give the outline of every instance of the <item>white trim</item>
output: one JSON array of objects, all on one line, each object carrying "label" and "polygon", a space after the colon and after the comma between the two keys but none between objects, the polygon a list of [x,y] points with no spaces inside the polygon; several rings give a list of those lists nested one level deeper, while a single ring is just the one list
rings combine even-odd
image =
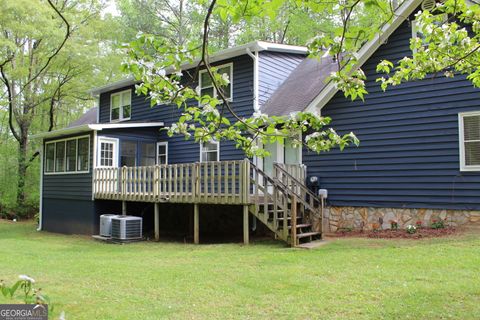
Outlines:
[{"label": "white trim", "polygon": [[44,153],[44,142],[42,138],[41,142],[40,155],[39,153],[40,159],[40,174],[39,189],[40,193],[39,204],[39,222],[38,226],[36,230],[41,231],[43,227],[43,179],[44,167],[43,169],[44,159],[43,157]]},{"label": "white trim", "polygon": [[[98,155],[97,160],[97,168],[114,167],[118,167],[119,149],[119,139],[115,138],[100,136],[98,136],[97,140],[97,149],[96,151]],[[112,155],[112,166],[103,166],[100,164],[101,160],[101,146],[102,142],[105,143],[109,143],[113,144]]]},{"label": "white trim", "polygon": [[[395,17],[391,23],[383,26],[380,32],[376,34],[374,38],[361,47],[356,56],[358,57],[357,62],[351,71],[357,70],[367,61],[398,27],[402,24],[404,20],[408,18],[411,13],[421,4],[422,0],[406,0],[395,12]],[[305,109],[305,111],[313,113],[324,107],[337,92],[338,89],[333,81],[329,81],[327,85],[322,90]]]},{"label": "white trim", "polygon": [[[124,90],[110,94],[110,122],[113,123],[121,122],[126,121],[131,119],[132,109],[132,90],[130,89],[126,89],[128,90]],[[112,101],[114,96],[119,96],[120,98],[119,113],[119,117],[118,119],[112,120]],[[127,119],[123,117],[124,113],[124,109],[123,109],[125,105],[123,103],[123,94],[127,93],[128,92],[129,92],[130,98],[130,115]]]},{"label": "white trim", "polygon": [[[230,84],[229,82],[230,88],[230,97],[226,100],[229,101],[233,101],[233,62],[214,66],[217,70],[222,68],[229,67],[230,67],[230,73],[229,78]],[[207,72],[206,68],[199,71],[198,81],[199,79],[198,88],[198,93],[200,96],[202,88],[202,83],[201,78],[202,80],[202,74],[203,74]],[[212,82],[213,95],[212,99],[217,97],[217,91]],[[199,104],[200,106],[200,101]]]},{"label": "white trim", "polygon": [[[41,168],[43,175],[64,175],[81,174],[85,174],[90,172],[90,145],[91,147],[90,140],[91,140],[90,135],[84,135],[72,137],[53,140],[45,141],[43,139],[42,148],[44,152],[44,156],[46,157],[46,148],[48,144],[54,144],[54,172],[46,172],[44,167]],[[88,162],[88,170],[76,171],[66,171],[66,142],[72,140],[77,140],[76,166],[76,170],[78,167],[78,139],[88,138],[88,154],[87,158]],[[60,172],[56,172],[56,143],[61,141],[65,141],[64,161],[65,171]],[[47,163],[44,161],[45,165]]]},{"label": "white trim", "polygon": [[32,139],[39,138],[47,138],[57,136],[74,134],[91,131],[93,130],[97,131],[101,131],[105,129],[131,128],[135,128],[142,127],[146,128],[149,127],[163,127],[165,123],[161,122],[141,122],[137,123],[133,122],[127,123],[116,123],[94,124],[82,125],[74,127],[69,128],[65,128],[53,131],[38,134],[31,137]]},{"label": "white trim", "polygon": [[460,171],[480,171],[480,165],[466,165],[465,160],[466,162],[465,155],[465,149],[464,144],[465,146],[464,126],[464,122],[463,120],[465,116],[480,116],[480,111],[475,111],[471,112],[463,112],[458,114],[459,132],[459,145],[460,167]]},{"label": "white trim", "polygon": [[[225,60],[245,54],[247,48],[253,52],[268,51],[305,55],[309,52],[307,47],[271,43],[263,41],[253,41],[244,45],[234,47],[219,51],[209,56],[209,62],[212,63]],[[99,94],[129,86],[131,86],[139,82],[132,77],[120,81],[90,90],[89,93],[94,96]],[[200,60],[196,59],[191,63],[182,64],[181,70],[191,69],[197,66]],[[178,70],[167,70],[167,74],[177,71]]]},{"label": "white trim", "polygon": [[168,155],[169,154],[168,147],[168,141],[161,141],[156,143],[156,162],[157,166],[159,164],[158,161],[159,155],[158,151],[158,147],[162,145],[165,146],[165,151],[166,151],[165,155],[166,159],[166,164],[170,163],[169,162]]},{"label": "white trim", "polygon": [[[210,140],[209,143],[218,145],[217,146],[217,159],[214,161],[220,161],[220,142],[215,140]],[[200,148],[199,161],[202,162],[211,162],[209,161],[202,161],[203,143],[200,143]],[[213,153],[213,151],[209,151],[209,153]]]},{"label": "white trim", "polygon": [[96,153],[97,147],[97,131],[93,131],[93,144],[92,153],[93,151],[92,159],[93,163],[92,164],[92,173],[93,171],[92,178],[92,201],[95,200],[94,192],[95,188],[95,171],[97,160],[97,151]]}]

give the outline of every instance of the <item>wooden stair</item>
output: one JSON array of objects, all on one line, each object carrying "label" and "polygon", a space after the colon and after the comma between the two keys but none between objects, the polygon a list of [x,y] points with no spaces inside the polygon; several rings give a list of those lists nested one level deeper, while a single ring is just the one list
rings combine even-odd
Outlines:
[{"label": "wooden stair", "polygon": [[[252,171],[250,179],[254,182],[253,191],[254,204],[249,206],[249,211],[259,220],[275,233],[277,237],[293,247],[313,241],[321,239],[322,233],[313,230],[312,225],[308,219],[309,214],[315,213],[318,214],[321,209],[318,205],[321,201],[300,182],[286,172],[282,171],[274,177],[268,175],[252,164]],[[300,183],[303,187],[299,186]]]}]

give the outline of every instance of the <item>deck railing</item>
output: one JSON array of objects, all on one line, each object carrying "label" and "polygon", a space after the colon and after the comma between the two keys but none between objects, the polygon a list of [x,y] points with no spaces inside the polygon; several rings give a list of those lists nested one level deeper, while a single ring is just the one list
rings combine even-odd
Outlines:
[{"label": "deck railing", "polygon": [[133,167],[111,168],[95,168],[94,173],[93,189],[95,199],[105,199],[129,201],[158,202],[189,203],[236,204],[249,204],[249,185],[250,160],[245,160],[210,162]]}]

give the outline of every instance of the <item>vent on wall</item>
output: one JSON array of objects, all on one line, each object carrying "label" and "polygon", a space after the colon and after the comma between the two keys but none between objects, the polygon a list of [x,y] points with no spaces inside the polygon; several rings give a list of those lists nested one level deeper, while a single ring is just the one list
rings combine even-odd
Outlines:
[{"label": "vent on wall", "polygon": [[430,11],[434,9],[436,4],[436,1],[434,0],[424,0],[421,5],[421,9]]}]

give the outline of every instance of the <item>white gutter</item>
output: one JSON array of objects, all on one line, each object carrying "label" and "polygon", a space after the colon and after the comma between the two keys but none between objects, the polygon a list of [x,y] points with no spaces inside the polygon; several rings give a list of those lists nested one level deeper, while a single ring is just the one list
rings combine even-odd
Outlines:
[{"label": "white gutter", "polygon": [[[356,70],[362,66],[373,54],[403,22],[417,7],[421,4],[422,0],[406,0],[395,12],[395,19],[389,24],[384,25],[379,33],[371,40],[361,47],[357,54],[358,60],[352,70]],[[334,82],[330,81],[327,85],[313,101],[306,107],[304,111],[315,113],[320,111],[330,100],[337,93],[338,89]]]},{"label": "white gutter", "polygon": [[252,58],[253,62],[253,75],[254,81],[253,79],[254,86],[253,84],[254,98],[254,112],[259,111],[259,61],[258,50],[257,52],[256,50],[254,55],[250,49],[251,48],[246,48],[246,51],[248,55]]},{"label": "white gutter", "polygon": [[[219,51],[213,54],[209,58],[209,62],[212,63],[232,58],[245,54],[246,49],[248,49],[252,52],[258,52],[267,50],[270,51],[287,53],[298,54],[307,54],[308,50],[306,47],[271,43],[263,41],[251,41],[253,42]],[[105,92],[133,85],[140,82],[129,76],[128,78],[97,88],[87,91],[93,96],[95,96]],[[190,69],[196,67],[200,60],[197,59],[190,63],[181,64],[181,70]],[[177,70],[167,69],[165,73],[169,74]]]},{"label": "white gutter", "polygon": [[43,142],[43,138],[41,141],[41,147],[39,156],[40,158],[40,179],[39,186],[40,190],[39,211],[39,223],[37,229],[37,231],[41,231],[43,226],[43,176],[43,161],[44,163],[43,152],[44,147]]}]

